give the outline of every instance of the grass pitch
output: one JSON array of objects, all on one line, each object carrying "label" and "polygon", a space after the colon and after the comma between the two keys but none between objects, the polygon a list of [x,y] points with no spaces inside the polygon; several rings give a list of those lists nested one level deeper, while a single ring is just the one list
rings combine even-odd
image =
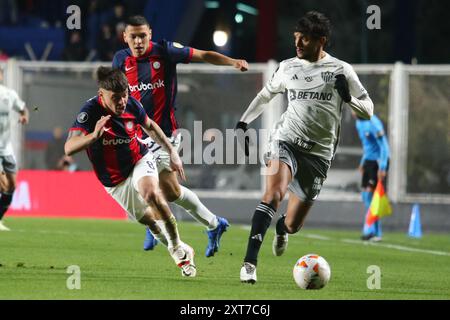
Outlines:
[{"label": "grass pitch", "polygon": [[[247,242],[248,230],[238,225],[232,225],[222,238],[222,245],[215,257],[207,258],[203,254],[208,240],[202,227],[192,223],[179,223],[179,229],[183,240],[196,249],[197,278],[183,278],[164,247],[159,245],[152,252],[145,252],[141,249],[145,230],[137,224],[123,221],[73,220],[6,218],[6,223],[13,231],[0,233],[0,299],[120,299],[189,300],[206,299],[228,300],[357,299],[450,299],[450,235],[426,234],[422,240],[409,239],[405,234],[386,233],[381,244],[363,244],[359,239],[359,232],[347,232],[304,229],[300,234],[290,237],[288,250],[283,257],[273,257],[271,251],[273,229],[269,230],[261,251],[258,269],[258,283],[254,285],[240,284],[239,273]],[[324,256],[330,265],[332,273],[330,282],[324,289],[317,291],[304,291],[295,286],[292,276],[292,268],[299,257],[310,252]],[[74,265],[79,266],[81,273],[81,290],[69,290],[66,285],[68,278],[67,268]],[[375,264],[381,268],[381,290],[368,290],[367,283],[369,276],[367,268]]]}]

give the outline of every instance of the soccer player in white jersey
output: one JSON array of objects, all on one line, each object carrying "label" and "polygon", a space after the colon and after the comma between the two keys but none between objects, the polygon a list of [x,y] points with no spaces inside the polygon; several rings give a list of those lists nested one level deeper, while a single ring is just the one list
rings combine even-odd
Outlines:
[{"label": "soccer player in white jersey", "polygon": [[[0,192],[0,231],[7,231],[11,230],[3,224],[2,220],[9,207],[11,204],[16,185],[17,171],[17,166],[10,137],[11,135],[11,111],[19,112],[19,122],[24,125],[29,123],[29,113],[24,103],[15,91],[0,84]],[[0,82],[1,84],[3,77],[2,72],[0,69]]]},{"label": "soccer player in white jersey", "polygon": [[256,270],[258,253],[267,230],[285,194],[289,191],[289,200],[286,214],[282,215],[277,222],[273,248],[274,256],[280,256],[287,249],[288,234],[295,234],[300,230],[311,207],[318,196],[329,169],[339,141],[340,127],[343,107],[346,103],[361,118],[370,119],[373,113],[373,104],[368,94],[350,65],[328,54],[324,49],[329,39],[331,26],[327,17],[317,12],[309,12],[298,21],[294,34],[295,45],[297,56],[281,62],[273,77],[254,99],[235,128],[246,131],[248,124],[257,118],[264,110],[265,105],[278,94],[288,93],[288,108],[274,128],[269,138],[269,151],[265,157],[270,174],[266,176],[266,190],[253,216],[247,251],[240,274],[241,282],[254,284],[257,280]]}]

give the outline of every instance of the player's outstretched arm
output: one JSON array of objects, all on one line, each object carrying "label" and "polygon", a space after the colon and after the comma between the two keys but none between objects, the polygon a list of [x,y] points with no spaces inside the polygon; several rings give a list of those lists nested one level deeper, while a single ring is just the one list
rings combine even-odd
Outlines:
[{"label": "player's outstretched arm", "polygon": [[161,146],[170,154],[170,160],[171,168],[179,174],[180,178],[186,181],[183,165],[181,160],[176,149],[172,145],[160,127],[153,121],[147,117],[144,124],[143,128],[146,133]]},{"label": "player's outstretched arm", "polygon": [[264,110],[264,106],[274,98],[276,94],[271,93],[266,87],[264,87],[251,102],[247,109],[242,116],[240,120],[240,122],[244,122],[244,123],[248,124],[252,122],[262,114]]},{"label": "player's outstretched arm", "polygon": [[89,147],[93,143],[99,139],[103,134],[105,130],[105,126],[107,122],[111,117],[110,115],[101,118],[97,123],[95,127],[94,132],[86,135],[80,130],[75,130],[70,132],[64,147],[65,153],[67,156],[71,156]]},{"label": "player's outstretched arm", "polygon": [[225,65],[232,66],[237,69],[243,72],[247,71],[249,67],[247,61],[242,59],[234,59],[214,51],[206,51],[195,49],[193,49],[193,53],[192,60],[194,62],[204,62],[209,63],[215,65]]},{"label": "player's outstretched arm", "polygon": [[[264,110],[264,106],[276,95],[270,93],[267,88],[263,88],[253,100],[235,127],[236,131],[241,130],[245,133],[248,127],[248,124],[255,120]],[[245,137],[245,140],[240,142],[244,145],[245,156],[249,156],[249,146],[250,144],[249,137]]]}]

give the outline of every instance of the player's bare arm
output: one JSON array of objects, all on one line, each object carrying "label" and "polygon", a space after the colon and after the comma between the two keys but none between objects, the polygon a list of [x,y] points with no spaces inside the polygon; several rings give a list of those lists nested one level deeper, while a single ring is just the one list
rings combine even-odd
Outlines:
[{"label": "player's bare arm", "polygon": [[64,147],[66,156],[71,156],[83,150],[84,150],[97,140],[101,138],[105,130],[105,126],[107,122],[112,116],[109,115],[101,118],[96,124],[94,131],[91,133],[86,135],[85,133],[80,130],[75,130],[70,132]]},{"label": "player's bare arm", "polygon": [[144,131],[154,140],[167,151],[170,155],[171,168],[178,173],[180,177],[184,180],[186,180],[182,162],[180,158],[176,149],[172,145],[162,130],[154,121],[147,117],[145,124],[143,127]]},{"label": "player's bare arm", "polygon": [[195,49],[193,49],[193,53],[192,60],[194,62],[204,62],[209,63],[215,65],[227,65],[232,66],[237,69],[243,72],[247,71],[249,67],[247,60],[238,59],[234,59],[214,51],[206,51]]},{"label": "player's bare arm", "polygon": [[27,108],[25,106],[24,110],[20,111],[19,114],[19,123],[23,125],[27,125],[29,122],[29,112]]}]

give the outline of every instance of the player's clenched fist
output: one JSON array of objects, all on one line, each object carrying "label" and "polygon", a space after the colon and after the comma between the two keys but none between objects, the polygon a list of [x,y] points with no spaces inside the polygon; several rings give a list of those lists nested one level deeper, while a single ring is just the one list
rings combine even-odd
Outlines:
[{"label": "player's clenched fist", "polygon": [[[241,144],[242,145],[243,143],[245,154],[245,156],[249,157],[249,142],[250,144],[249,138],[248,136],[244,136],[244,140],[240,139],[239,140],[239,136],[238,136],[238,140]],[[245,133],[248,129],[248,124],[244,122],[238,122],[238,123],[235,128],[236,131],[241,130],[242,130],[242,133],[240,134],[245,134]]]},{"label": "player's clenched fist", "polygon": [[340,96],[344,102],[349,103],[351,100],[351,95],[349,91],[349,88],[348,83],[346,77],[342,74],[340,74],[335,76],[336,80],[334,89],[335,88]]},{"label": "player's clenched fist", "polygon": [[245,60],[235,60],[234,65],[235,68],[238,69],[243,72],[247,71],[249,69],[248,62]]}]

